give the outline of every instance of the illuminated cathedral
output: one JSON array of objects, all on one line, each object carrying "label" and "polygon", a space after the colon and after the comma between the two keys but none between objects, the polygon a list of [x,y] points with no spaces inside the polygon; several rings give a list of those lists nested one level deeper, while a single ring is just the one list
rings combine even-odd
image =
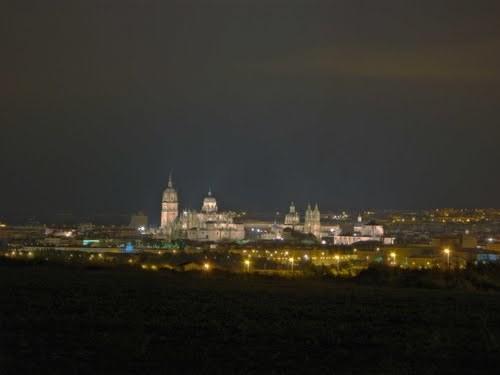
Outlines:
[{"label": "illuminated cathedral", "polygon": [[228,241],[242,240],[245,236],[245,232],[243,224],[238,224],[234,222],[235,213],[231,212],[219,212],[216,198],[215,198],[209,188],[208,195],[204,198],[200,213],[194,210],[185,210],[179,215],[179,202],[177,193],[173,186],[172,179],[169,175],[168,185],[163,194],[160,231],[162,236],[172,239],[186,239],[196,241],[209,241],[214,242],[227,240]]},{"label": "illuminated cathedral", "polygon": [[301,226],[300,221],[300,215],[295,206],[294,202],[292,202],[289,208],[289,212],[285,215],[284,228],[291,228],[295,230],[301,231],[308,234],[313,234],[316,238],[320,239],[322,230],[320,218],[320,213],[318,205],[316,204],[313,210],[309,204],[306,209],[304,222]]}]

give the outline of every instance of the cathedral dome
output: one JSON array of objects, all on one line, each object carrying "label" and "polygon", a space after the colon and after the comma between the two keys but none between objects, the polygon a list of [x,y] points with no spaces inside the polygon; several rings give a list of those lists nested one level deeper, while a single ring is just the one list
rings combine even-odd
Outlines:
[{"label": "cathedral dome", "polygon": [[208,196],[204,198],[203,202],[202,211],[208,213],[217,212],[217,202],[215,198],[215,197],[212,196],[211,190],[209,190],[208,195]]}]

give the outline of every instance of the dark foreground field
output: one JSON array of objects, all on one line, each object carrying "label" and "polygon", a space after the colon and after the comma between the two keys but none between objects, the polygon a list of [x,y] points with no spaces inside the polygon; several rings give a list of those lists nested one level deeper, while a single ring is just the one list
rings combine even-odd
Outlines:
[{"label": "dark foreground field", "polygon": [[67,269],[39,265],[19,267],[1,265],[0,270],[0,362],[0,374],[149,373],[405,373],[497,373],[500,363],[500,294],[490,293],[358,287],[328,281],[271,279],[217,275],[195,275],[140,271]]}]

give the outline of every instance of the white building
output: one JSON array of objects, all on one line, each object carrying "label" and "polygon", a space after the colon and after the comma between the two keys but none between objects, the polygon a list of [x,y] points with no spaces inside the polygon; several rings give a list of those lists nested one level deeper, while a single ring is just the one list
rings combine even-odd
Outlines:
[{"label": "white building", "polygon": [[337,245],[351,245],[360,242],[368,242],[373,241],[389,245],[394,243],[395,239],[391,237],[384,237],[384,227],[373,222],[365,224],[360,214],[357,218],[357,222],[348,230],[342,229],[340,225],[326,225],[321,223],[321,217],[318,205],[316,204],[313,210],[309,204],[306,210],[303,224],[300,223],[300,217],[293,202],[291,203],[289,211],[285,216],[283,228],[290,228],[308,234],[313,234],[318,240],[330,238]]},{"label": "white building", "polygon": [[144,213],[140,212],[132,215],[130,221],[129,227],[132,228],[145,230],[148,226],[148,218]]},{"label": "white building", "polygon": [[361,216],[359,216],[357,224],[354,225],[352,233],[341,233],[338,235],[334,236],[334,244],[339,245],[352,245],[356,243],[363,242],[379,242],[385,245],[391,245],[395,243],[395,238],[391,237],[384,237],[384,230],[383,226],[375,223],[376,222],[370,222],[364,225],[360,220]]},{"label": "white building", "polygon": [[318,205],[316,203],[314,210],[312,210],[309,204],[307,208],[305,214],[305,219],[304,223],[303,232],[307,234],[308,233],[314,235],[317,239],[321,239],[321,230],[320,213]]},{"label": "white building", "polygon": [[299,213],[296,209],[293,201],[291,204],[289,208],[289,212],[285,216],[284,224],[287,226],[291,226],[292,228],[300,224],[300,217]]},{"label": "white building", "polygon": [[177,193],[173,187],[171,178],[169,178],[168,186],[163,195],[161,223],[161,234],[169,238],[175,238],[186,239],[196,241],[222,241],[226,240],[231,241],[242,240],[245,236],[244,226],[241,224],[234,223],[235,214],[232,212],[219,212],[217,202],[210,191],[203,201],[201,212],[193,210],[184,210],[181,215],[178,215],[178,198]]}]

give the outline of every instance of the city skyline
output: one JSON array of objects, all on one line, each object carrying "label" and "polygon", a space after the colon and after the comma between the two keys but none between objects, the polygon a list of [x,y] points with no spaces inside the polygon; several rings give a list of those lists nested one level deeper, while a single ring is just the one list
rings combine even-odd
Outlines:
[{"label": "city skyline", "polygon": [[270,374],[491,374],[500,366],[500,28],[500,0],[22,0],[0,1],[0,323],[0,374]]},{"label": "city skyline", "polygon": [[[171,171],[167,175],[167,182],[162,186],[161,193],[154,196],[154,208],[149,205],[137,206],[129,210],[124,206],[107,211],[100,209],[93,211],[74,211],[67,209],[56,210],[45,214],[38,212],[25,210],[21,206],[14,214],[4,211],[0,219],[5,221],[19,224],[24,223],[62,223],[65,219],[70,225],[78,222],[95,221],[110,224],[126,223],[132,214],[140,211],[149,217],[151,225],[156,226],[160,225],[161,208],[158,203],[166,188],[173,187],[178,197],[178,211],[194,211],[208,195],[217,199],[222,198],[221,209],[236,212],[244,212],[251,217],[263,217],[270,219],[279,217],[284,220],[290,204],[295,205],[302,218],[307,207],[317,205],[321,206],[322,212],[330,214],[345,211],[355,216],[364,212],[376,211],[381,212],[408,212],[413,211],[418,212],[431,211],[437,209],[462,209],[466,210],[483,209],[494,209],[498,207],[450,206],[410,207],[385,207],[363,206],[351,207],[339,205],[330,205],[313,198],[309,199],[298,197],[292,197],[288,192],[283,192],[274,206],[266,207],[261,204],[251,206],[247,204],[240,207],[227,203],[224,195],[212,188],[213,184],[208,184],[204,190],[201,184],[194,188],[190,185],[187,189],[179,186]],[[283,200],[285,195],[291,198],[287,201]]]}]

